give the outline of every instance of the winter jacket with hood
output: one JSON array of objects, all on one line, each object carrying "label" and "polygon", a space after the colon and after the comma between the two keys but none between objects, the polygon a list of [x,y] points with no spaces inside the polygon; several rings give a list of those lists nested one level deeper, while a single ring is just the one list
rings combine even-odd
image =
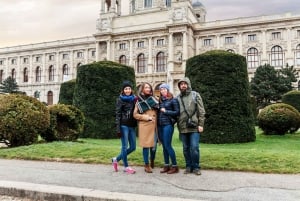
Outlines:
[{"label": "winter jacket with hood", "polygon": [[181,82],[186,82],[188,86],[186,92],[182,92],[177,96],[180,107],[180,113],[177,125],[180,133],[187,133],[198,132],[198,128],[187,128],[186,124],[188,117],[185,111],[184,112],[183,102],[187,111],[190,117],[193,113],[192,120],[197,123],[198,126],[204,126],[205,115],[205,111],[201,96],[198,92],[192,91],[191,83],[189,79],[189,78],[186,77],[178,81],[178,86],[179,88]]}]

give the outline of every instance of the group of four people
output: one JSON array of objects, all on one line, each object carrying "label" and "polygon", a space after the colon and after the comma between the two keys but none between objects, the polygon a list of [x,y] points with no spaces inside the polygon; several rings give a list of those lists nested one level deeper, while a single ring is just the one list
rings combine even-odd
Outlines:
[{"label": "group of four people", "polygon": [[122,145],[120,154],[112,159],[113,169],[118,172],[118,161],[123,160],[124,171],[132,175],[136,171],[128,165],[127,156],[136,149],[136,136],[135,129],[138,124],[139,145],[143,148],[143,158],[145,166],[145,172],[152,173],[152,168],[154,168],[154,163],[157,140],[161,143],[163,148],[164,166],[160,172],[171,174],[178,173],[179,169],[177,164],[175,151],[172,146],[172,140],[174,129],[174,123],[177,122],[180,138],[183,144],[183,152],[186,165],[185,174],[192,173],[199,175],[201,174],[199,141],[200,143],[200,134],[203,130],[205,112],[202,100],[200,94],[192,90],[189,78],[183,78],[177,83],[180,90],[180,95],[174,97],[170,90],[169,85],[164,83],[159,86],[160,95],[158,101],[154,95],[152,86],[146,82],[142,83],[136,97],[134,94],[132,84],[127,81],[123,83],[120,96],[118,97],[116,105],[116,119],[117,133],[121,140]]}]

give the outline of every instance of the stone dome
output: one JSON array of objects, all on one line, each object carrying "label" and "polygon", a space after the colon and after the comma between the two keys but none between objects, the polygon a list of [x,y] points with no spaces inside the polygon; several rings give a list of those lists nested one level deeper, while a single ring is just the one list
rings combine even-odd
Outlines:
[{"label": "stone dome", "polygon": [[198,8],[203,7],[204,9],[204,5],[199,1],[201,0],[192,0],[192,4],[193,8]]}]

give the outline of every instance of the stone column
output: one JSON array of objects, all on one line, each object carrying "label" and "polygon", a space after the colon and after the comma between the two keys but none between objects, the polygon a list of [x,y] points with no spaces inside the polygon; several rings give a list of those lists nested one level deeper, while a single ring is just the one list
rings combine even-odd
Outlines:
[{"label": "stone column", "polygon": [[111,44],[111,54],[110,58],[112,58],[109,60],[114,61],[115,61],[115,41],[112,41]]},{"label": "stone column", "polygon": [[216,37],[216,48],[219,49],[221,48],[220,41],[220,34],[217,34]]},{"label": "stone column", "polygon": [[238,50],[240,55],[243,55],[243,41],[242,34],[240,31],[238,34],[238,40],[239,50]]},{"label": "stone column", "polygon": [[148,68],[146,71],[147,73],[152,74],[155,70],[153,68],[153,62],[152,58],[153,60],[152,49],[152,37],[149,37],[148,40],[148,66],[147,64]]},{"label": "stone column", "polygon": [[105,11],[105,0],[101,0],[101,4],[100,13],[104,13]]},{"label": "stone column", "polygon": [[111,0],[111,7],[109,11],[111,12],[115,12],[116,8],[116,0]]},{"label": "stone column", "polygon": [[267,42],[266,31],[267,30],[262,30],[262,35],[261,39],[262,43],[262,54],[261,61],[261,65],[263,65],[267,63],[268,63],[267,47],[266,40]]},{"label": "stone column", "polygon": [[107,42],[107,51],[106,60],[110,60],[111,58],[110,59],[111,55],[111,42],[109,39]]},{"label": "stone column", "polygon": [[186,61],[188,56],[188,48],[187,37],[187,33],[185,32],[183,32],[183,61]]},{"label": "stone column", "polygon": [[291,29],[292,28],[288,27],[286,29],[287,48],[287,52],[285,57],[286,59],[287,60],[283,63],[288,63],[289,65],[293,65],[293,61],[292,46],[292,42]]},{"label": "stone column", "polygon": [[96,41],[96,45],[95,43],[96,47],[96,52],[95,55],[96,53],[95,57],[96,55],[95,61],[96,59],[96,62],[100,60],[100,45],[99,41]]},{"label": "stone column", "polygon": [[195,50],[195,55],[199,55],[200,53],[199,47],[200,48],[199,42],[200,44],[200,40],[197,36],[195,43],[197,44],[195,44],[196,52]]},{"label": "stone column", "polygon": [[129,58],[130,56],[129,61],[129,66],[133,66],[134,68],[133,59],[133,42],[132,38],[129,42]]}]

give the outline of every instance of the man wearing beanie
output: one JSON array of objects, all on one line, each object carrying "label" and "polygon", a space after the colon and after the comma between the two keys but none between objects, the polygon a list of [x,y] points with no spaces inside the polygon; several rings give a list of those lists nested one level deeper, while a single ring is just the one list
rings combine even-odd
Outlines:
[{"label": "man wearing beanie", "polygon": [[189,78],[185,77],[178,82],[178,86],[180,90],[180,94],[178,97],[180,108],[180,113],[179,118],[177,124],[183,145],[183,152],[186,164],[186,169],[184,172],[184,174],[194,173],[196,175],[201,175],[200,156],[200,151],[199,147],[200,139],[200,133],[203,132],[205,110],[203,104],[202,99],[199,93],[192,90],[191,83]]}]

